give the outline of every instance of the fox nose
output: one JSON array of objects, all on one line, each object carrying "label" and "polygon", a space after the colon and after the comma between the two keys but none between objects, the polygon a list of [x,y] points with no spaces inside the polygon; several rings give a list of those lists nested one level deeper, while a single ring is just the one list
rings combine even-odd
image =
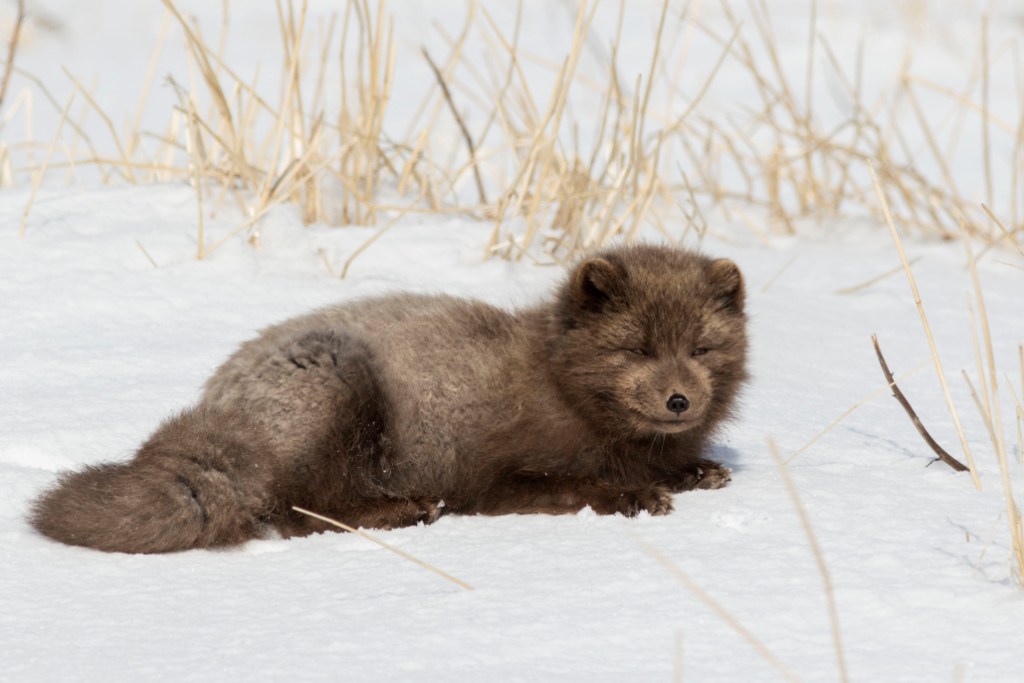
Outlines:
[{"label": "fox nose", "polygon": [[689,400],[682,394],[675,393],[667,400],[667,409],[679,415],[684,412],[689,408],[690,404]]}]

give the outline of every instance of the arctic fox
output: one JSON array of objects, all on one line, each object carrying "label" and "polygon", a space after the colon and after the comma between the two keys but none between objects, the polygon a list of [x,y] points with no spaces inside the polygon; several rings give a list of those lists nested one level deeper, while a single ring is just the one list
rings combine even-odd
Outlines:
[{"label": "arctic fox", "polygon": [[744,379],[747,344],[743,281],[737,265],[676,248],[646,245],[611,248],[580,261],[550,301],[515,312],[453,297],[398,294],[329,307],[270,327],[236,351],[209,379],[198,404],[165,421],[128,462],[103,464],[65,475],[33,505],[30,521],[40,532],[60,541],[110,551],[149,553],[237,544],[276,529],[285,537],[323,531],[328,525],[291,510],[298,505],[358,527],[389,528],[433,522],[442,514],[570,513],[589,506],[599,514],[666,514],[672,510],[672,493],[727,485],[730,470],[704,458],[707,439],[731,412]]}]

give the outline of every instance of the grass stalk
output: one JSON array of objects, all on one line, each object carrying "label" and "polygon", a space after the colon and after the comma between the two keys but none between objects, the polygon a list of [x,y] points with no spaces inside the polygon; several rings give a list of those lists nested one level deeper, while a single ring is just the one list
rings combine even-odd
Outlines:
[{"label": "grass stalk", "polygon": [[796,682],[801,679],[787,666],[758,638],[721,604],[696,583],[674,562],[658,549],[641,539],[636,540],[645,551],[689,590],[715,614],[718,618],[735,632],[744,640],[783,678],[788,681]]},{"label": "grass stalk", "polygon": [[71,107],[78,91],[77,87],[72,93],[61,113],[61,117],[54,135],[50,143],[41,166],[36,172],[31,192],[22,215],[19,231],[19,237],[24,239],[27,229],[28,217],[47,170],[50,159],[55,149]]},{"label": "grass stalk", "polygon": [[473,586],[430,564],[360,529],[352,527],[338,520],[298,507],[293,505],[292,509],[302,514],[306,515],[347,531],[378,545],[395,554],[419,566],[468,591],[475,590]]},{"label": "grass stalk", "polygon": [[1024,524],[1013,491],[1011,473],[1003,429],[997,372],[990,328],[981,281],[967,232],[964,228],[961,235],[965,249],[975,297],[984,351],[983,357],[987,371],[987,384],[982,385],[988,395],[985,401],[977,403],[988,429],[999,468],[1008,519],[1012,552],[1012,573],[1016,582],[1024,589]]},{"label": "grass stalk", "polygon": [[787,491],[796,510],[814,557],[815,562],[823,583],[834,650],[840,681],[846,683],[849,679],[833,583],[829,569],[805,508],[786,464],[783,460],[774,441],[769,439],[768,446],[786,487]]},{"label": "grass stalk", "polygon": [[20,38],[21,30],[26,16],[24,0],[17,0],[17,6],[16,15],[12,27],[11,34],[8,41],[8,46],[4,68],[2,77],[0,77],[0,104],[2,104],[5,98],[13,70]]}]

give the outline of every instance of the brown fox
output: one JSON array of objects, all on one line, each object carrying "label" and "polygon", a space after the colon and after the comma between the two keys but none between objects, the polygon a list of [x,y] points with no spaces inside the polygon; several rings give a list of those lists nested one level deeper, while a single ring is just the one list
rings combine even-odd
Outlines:
[{"label": "brown fox", "polygon": [[515,312],[453,297],[398,294],[334,306],[270,327],[231,356],[208,381],[198,404],[164,422],[128,462],[98,465],[65,475],[33,505],[30,521],[41,533],[63,542],[111,551],[149,553],[238,544],[276,530],[285,537],[323,531],[329,526],[291,510],[300,505],[354,526],[388,528],[433,522],[442,514],[572,513],[588,506],[600,514],[666,514],[672,510],[671,493],[727,485],[730,470],[704,458],[707,439],[731,412],[744,379],[747,346],[743,280],[736,264],[676,248],[644,245],[608,249],[579,262],[550,301]]}]

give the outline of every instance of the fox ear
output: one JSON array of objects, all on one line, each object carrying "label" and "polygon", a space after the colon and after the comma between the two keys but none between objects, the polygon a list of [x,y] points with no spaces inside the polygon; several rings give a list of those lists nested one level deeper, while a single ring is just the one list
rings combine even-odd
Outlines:
[{"label": "fox ear", "polygon": [[722,309],[738,313],[742,312],[744,307],[745,289],[742,275],[737,265],[728,259],[719,259],[711,262],[706,268],[706,275],[713,289],[715,297],[720,303]]},{"label": "fox ear", "polygon": [[572,298],[577,305],[587,310],[598,311],[609,301],[621,293],[626,277],[625,270],[620,265],[602,257],[595,257],[584,261],[578,265],[572,276],[571,285]]}]

